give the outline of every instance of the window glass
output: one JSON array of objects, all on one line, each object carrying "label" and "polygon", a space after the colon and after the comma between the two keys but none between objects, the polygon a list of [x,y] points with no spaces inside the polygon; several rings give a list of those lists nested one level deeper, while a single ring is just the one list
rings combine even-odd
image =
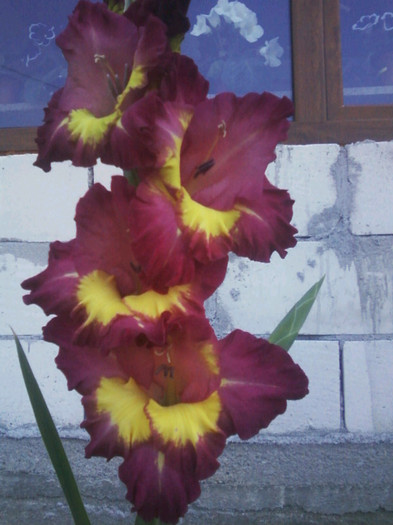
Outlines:
[{"label": "window glass", "polygon": [[372,104],[393,104],[393,0],[341,0],[340,5],[343,81],[345,105]]},{"label": "window glass", "polygon": [[67,73],[67,65],[60,51],[55,43],[55,38],[66,26],[69,17],[78,0],[1,0],[2,12],[0,19],[0,127],[34,126],[41,123],[43,116],[43,108],[47,103],[52,94],[64,84]]},{"label": "window glass", "polygon": [[[182,52],[191,56],[197,63],[201,71],[210,80],[210,94],[228,90],[240,95],[252,91],[260,92],[267,90],[283,95],[291,96],[291,83],[290,15],[289,0],[247,0],[241,1],[223,0],[192,0],[189,10],[191,28],[182,45]],[[1,0],[5,16],[0,18],[0,127],[38,126],[42,121],[44,107],[54,92],[64,84],[67,73],[67,65],[55,42],[56,36],[65,28],[68,18],[78,0]]]},{"label": "window glass", "polygon": [[291,62],[290,13],[289,0],[244,0],[240,1],[218,0],[192,0],[189,9],[191,28],[182,45],[182,51],[194,59],[202,73],[210,81],[210,93],[213,94],[224,91],[232,91],[239,95],[252,91],[261,92],[266,90],[291,97],[292,91]]}]

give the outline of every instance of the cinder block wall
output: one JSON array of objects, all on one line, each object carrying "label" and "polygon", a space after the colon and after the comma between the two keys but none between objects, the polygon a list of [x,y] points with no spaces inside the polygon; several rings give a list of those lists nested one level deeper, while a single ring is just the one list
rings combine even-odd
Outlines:
[{"label": "cinder block wall", "polygon": [[[268,335],[293,304],[322,276],[326,276],[321,292],[291,354],[307,373],[310,380],[310,395],[302,401],[289,403],[288,411],[249,444],[232,444],[236,452],[246,457],[269,446],[297,446],[315,444],[322,455],[333,444],[369,443],[383,449],[386,456],[373,483],[380,488],[383,478],[391,469],[386,450],[393,441],[393,219],[392,205],[393,185],[393,142],[376,143],[367,141],[342,147],[337,145],[279,146],[276,161],[267,171],[272,183],[289,190],[295,201],[293,221],[299,232],[297,245],[283,261],[274,255],[270,265],[232,257],[225,282],[207,304],[207,310],[219,337],[238,327],[258,335]],[[67,163],[56,165],[48,175],[32,166],[34,155],[0,156],[0,459],[3,472],[8,472],[9,452],[14,448],[16,456],[38,433],[22,381],[10,328],[18,332],[62,437],[86,439],[85,433],[79,429],[82,413],[78,394],[67,392],[64,377],[56,370],[53,360],[57,349],[41,340],[41,326],[48,321],[37,306],[23,306],[20,282],[42,270],[46,265],[49,242],[57,239],[66,241],[75,235],[73,220],[75,205],[88,188],[88,170],[73,167]],[[392,486],[384,484],[384,500],[377,490],[367,501],[359,494],[359,505],[330,506],[332,512],[372,511],[380,507],[393,510]],[[284,481],[277,482],[273,473],[269,485],[281,491],[270,499],[272,508],[293,504],[318,511],[318,503],[310,504],[310,496],[291,499]],[[117,172],[111,167],[99,165],[95,168],[95,181],[109,186],[110,175]],[[226,475],[215,484],[214,478],[207,483],[207,495],[225,489]],[[238,468],[252,471],[253,459],[239,463]],[[352,450],[348,447],[348,476]],[[267,497],[261,508],[269,508]],[[331,490],[324,501],[332,500]],[[324,459],[320,459],[322,477]]]}]

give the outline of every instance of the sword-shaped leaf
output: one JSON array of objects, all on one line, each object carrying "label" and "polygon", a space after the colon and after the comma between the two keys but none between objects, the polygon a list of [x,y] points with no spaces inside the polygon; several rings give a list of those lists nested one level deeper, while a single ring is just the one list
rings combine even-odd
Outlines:
[{"label": "sword-shaped leaf", "polygon": [[21,369],[26,387],[39,429],[46,448],[60,483],[69,506],[76,525],[91,525],[81,498],[73,473],[56,428],[47,406],[20,342],[14,331],[13,332],[18,354]]},{"label": "sword-shaped leaf", "polygon": [[279,346],[287,350],[291,347],[307,317],[315,301],[324,279],[324,276],[321,280],[314,284],[292,308],[273,331],[269,339],[270,342]]}]

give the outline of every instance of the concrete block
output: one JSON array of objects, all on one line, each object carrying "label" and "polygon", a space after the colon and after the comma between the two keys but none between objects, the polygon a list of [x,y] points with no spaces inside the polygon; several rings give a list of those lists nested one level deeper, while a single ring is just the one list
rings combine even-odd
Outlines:
[{"label": "concrete block", "polygon": [[110,189],[111,181],[111,177],[114,175],[123,175],[123,171],[119,168],[114,166],[105,164],[99,161],[94,167],[94,182],[101,184],[108,189]]},{"label": "concrete block", "polygon": [[393,233],[392,195],[393,191],[393,142],[363,142],[347,145],[349,172],[349,180],[353,188],[353,204],[350,213],[350,224],[351,230],[355,235],[388,234]]},{"label": "concrete block", "polygon": [[[337,192],[334,177],[340,154],[340,147],[335,144],[322,144],[318,145],[294,146],[281,145],[276,149],[277,158],[275,163],[269,165],[267,173],[269,180],[280,188],[288,190],[291,196],[295,201],[293,223],[299,231],[299,235],[304,236],[314,234],[312,224],[315,217],[327,212],[334,207],[337,197]],[[334,223],[329,227],[334,227],[340,216],[333,210],[331,219]]]},{"label": "concrete block", "polygon": [[[73,391],[68,393],[65,377],[56,367],[54,360],[58,350],[54,345],[41,341],[27,341],[22,339],[21,342],[32,369],[57,427],[62,430],[62,434],[80,437],[87,434],[78,427],[84,417],[79,395]],[[0,391],[0,431],[11,437],[20,437],[33,436],[38,434],[34,416],[22,377],[14,341],[2,339],[0,343],[0,383],[2,387]]]},{"label": "concrete block", "polygon": [[268,428],[260,433],[261,438],[266,432],[279,433],[301,432],[310,430],[327,431],[338,431],[340,427],[340,381],[339,350],[337,342],[307,341],[296,341],[290,350],[290,354],[293,359],[304,371],[309,379],[309,393],[304,399],[296,401],[288,401],[287,411],[282,415],[277,417]]},{"label": "concrete block", "polygon": [[0,246],[0,335],[11,335],[11,331],[10,327],[12,327],[18,335],[40,335],[42,326],[48,322],[48,318],[38,306],[34,305],[26,306],[23,302],[22,298],[27,292],[21,288],[20,284],[24,280],[35,275],[43,270],[46,266],[48,250],[48,244],[42,244],[36,245],[28,243],[2,243]]},{"label": "concrete block", "polygon": [[[225,326],[225,331],[238,328],[257,334],[270,334],[284,316],[312,285],[325,275],[325,280],[308,318],[301,330],[301,334],[316,334],[387,333],[393,332],[392,292],[390,287],[383,291],[377,290],[378,298],[371,296],[374,292],[369,285],[373,275],[359,274],[355,258],[342,263],[339,252],[325,247],[322,242],[299,242],[296,247],[290,250],[286,258],[282,260],[274,254],[270,264],[264,264],[250,261],[245,258],[231,257],[226,277],[215,296],[217,312],[213,321],[216,330],[221,335],[222,331],[221,326]],[[391,269],[387,268],[385,280],[391,279]],[[379,307],[369,308],[370,301]]]},{"label": "concrete block", "polygon": [[379,341],[370,341],[348,342],[344,344],[344,380],[345,402],[345,417],[348,430],[354,432],[393,432],[393,340],[381,340]]},{"label": "concrete block", "polygon": [[74,214],[77,201],[87,191],[87,170],[83,168],[76,168],[69,162],[55,163],[50,173],[45,173],[40,169],[33,166],[36,156],[31,154],[0,157],[0,239],[36,241],[68,240],[75,236]]}]

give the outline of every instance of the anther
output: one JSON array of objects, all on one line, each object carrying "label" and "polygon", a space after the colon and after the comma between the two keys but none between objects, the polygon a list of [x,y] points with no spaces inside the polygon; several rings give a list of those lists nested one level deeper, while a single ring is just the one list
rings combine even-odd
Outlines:
[{"label": "anther", "polygon": [[139,265],[135,265],[131,260],[130,263],[129,262],[131,268],[133,269],[135,273],[140,273],[141,271],[141,266]]},{"label": "anther", "polygon": [[121,94],[122,90],[122,86],[121,86],[118,74],[115,74],[114,77],[114,82],[117,92],[118,95]]},{"label": "anther", "polygon": [[203,163],[198,166],[197,167],[194,174],[194,178],[198,177],[201,174],[205,174],[208,170],[214,166],[215,162],[213,158]]},{"label": "anther", "polygon": [[100,62],[106,62],[106,58],[105,55],[95,54],[94,56],[94,60],[96,64]]},{"label": "anther", "polygon": [[109,73],[106,75],[107,81],[107,83],[110,91],[114,99],[117,99],[118,93],[117,95],[116,89],[114,85],[111,77]]},{"label": "anther", "polygon": [[218,129],[219,129],[221,133],[223,138],[225,138],[227,133],[226,124],[226,123],[223,119],[219,125],[218,124]]}]

